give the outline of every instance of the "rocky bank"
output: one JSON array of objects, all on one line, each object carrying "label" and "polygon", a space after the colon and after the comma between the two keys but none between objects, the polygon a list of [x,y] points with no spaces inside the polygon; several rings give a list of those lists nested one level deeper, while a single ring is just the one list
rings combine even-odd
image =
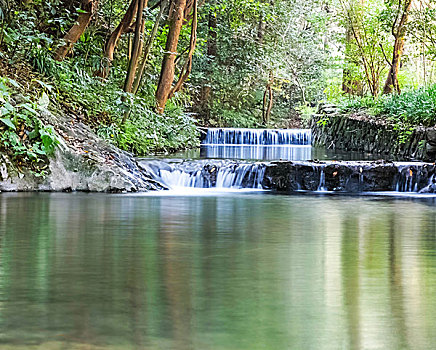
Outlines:
[{"label": "rocky bank", "polygon": [[0,191],[77,191],[100,192],[131,192],[155,190],[165,188],[153,179],[145,169],[140,168],[133,155],[123,151],[98,137],[88,126],[84,124],[73,115],[62,112],[55,113],[41,108],[37,111],[40,113],[39,117],[45,124],[54,126],[59,143],[54,156],[50,157],[46,176],[38,176],[25,169],[21,169],[11,161],[7,155],[0,153]]}]

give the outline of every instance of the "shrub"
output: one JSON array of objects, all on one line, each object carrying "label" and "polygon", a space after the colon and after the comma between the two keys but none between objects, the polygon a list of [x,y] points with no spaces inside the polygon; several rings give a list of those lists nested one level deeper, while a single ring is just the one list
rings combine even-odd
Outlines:
[{"label": "shrub", "polygon": [[[18,84],[13,80],[0,77],[0,150],[4,152],[10,156],[18,166],[25,166],[31,170],[36,175],[44,175],[44,171],[48,157],[54,153],[55,147],[58,141],[55,135],[53,127],[44,125],[38,118],[38,104],[31,101],[29,97],[24,97],[24,101],[15,102],[12,97],[8,84],[18,88]],[[46,100],[46,95],[42,96],[41,100]]]}]

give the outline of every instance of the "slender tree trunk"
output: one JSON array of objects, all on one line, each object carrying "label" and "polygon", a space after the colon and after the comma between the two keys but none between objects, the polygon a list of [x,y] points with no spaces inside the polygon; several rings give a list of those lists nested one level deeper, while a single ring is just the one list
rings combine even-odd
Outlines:
[{"label": "slender tree trunk", "polygon": [[148,59],[149,54],[153,46],[153,43],[157,34],[158,29],[164,12],[168,5],[169,0],[162,0],[160,4],[160,10],[155,22],[151,33],[147,41],[144,51],[141,63],[138,69],[138,73],[135,79],[132,92],[136,94],[140,86],[142,81],[143,75]]},{"label": "slender tree trunk", "polygon": [[403,52],[405,43],[404,38],[396,38],[394,45],[394,50],[392,59],[388,75],[383,89],[383,94],[389,94],[395,91],[400,95],[401,91],[398,80],[398,74],[400,66],[400,62]]},{"label": "slender tree trunk", "polygon": [[395,39],[393,56],[390,69],[383,90],[383,94],[389,94],[394,91],[398,93],[402,93],[401,92],[398,80],[398,75],[400,64],[401,57],[403,53],[404,47],[405,41],[404,43],[404,38],[399,38]]},{"label": "slender tree trunk", "polygon": [[217,18],[214,12],[210,9],[208,17],[208,26],[209,30],[208,32],[207,51],[208,65],[206,69],[206,76],[205,81],[202,86],[201,91],[199,98],[199,105],[200,113],[208,117],[210,113],[209,102],[211,98],[212,90],[211,82],[212,66],[214,60],[217,55]]},{"label": "slender tree trunk", "polygon": [[272,86],[274,82],[274,76],[272,72],[270,72],[269,79],[264,94],[263,100],[262,121],[265,126],[267,126],[269,122],[272,109],[273,105],[273,93]]},{"label": "slender tree trunk", "polygon": [[73,47],[75,43],[79,40],[80,36],[84,33],[92,18],[97,8],[98,4],[98,0],[83,0],[81,7],[84,12],[80,13],[78,19],[72,27],[64,37],[63,40],[65,44],[61,46],[56,50],[55,55],[55,59],[59,61],[64,60],[67,55]]},{"label": "slender tree trunk", "polygon": [[[133,84],[136,74],[139,58],[142,51],[143,44],[143,40],[145,28],[145,19],[143,15],[144,8],[146,8],[148,4],[148,0],[139,0],[137,9],[134,38],[132,46],[132,51],[130,60],[124,85],[124,92],[131,93],[133,88]],[[130,114],[130,109],[125,112],[122,120],[122,124],[124,124]]]},{"label": "slender tree trunk", "polygon": [[[353,41],[359,46],[359,42],[360,36],[357,30],[353,26],[358,25],[352,22],[357,20],[356,16],[350,16],[349,12],[349,20],[346,25],[345,62],[345,66],[343,70],[342,91],[347,94],[356,95],[362,94],[362,87],[360,82],[356,81],[353,77],[352,73],[346,64],[354,63],[350,61]],[[350,6],[352,8],[356,8],[356,6],[364,6],[366,0],[349,0]],[[371,79],[368,79],[368,84],[372,86],[373,84]],[[363,62],[364,66],[367,63]],[[355,9],[354,11],[348,11],[354,13]]]},{"label": "slender tree trunk", "polygon": [[209,28],[208,32],[207,53],[210,59],[213,59],[217,54],[217,18],[214,12],[213,11],[209,11],[208,20],[208,28]]},{"label": "slender tree trunk", "polygon": [[124,86],[124,92],[132,92],[132,88],[133,82],[135,77],[138,64],[139,57],[141,53],[143,44],[143,38],[145,27],[145,20],[143,17],[143,12],[146,7],[148,3],[148,0],[139,0],[137,10],[134,39],[132,46],[132,51],[128,69]]},{"label": "slender tree trunk", "polygon": [[398,80],[398,73],[399,71],[401,58],[403,54],[405,42],[405,26],[408,22],[409,12],[412,4],[412,0],[406,0],[404,7],[403,6],[401,17],[399,22],[397,25],[397,18],[395,21],[392,28],[392,33],[395,39],[393,52],[392,59],[389,72],[383,89],[383,94],[389,94],[393,92],[401,93],[401,91]]},{"label": "slender tree trunk", "polygon": [[[182,69],[178,80],[175,85],[171,90],[168,98],[172,98],[176,92],[180,91],[184,83],[188,78],[192,70],[193,55],[195,51],[197,39],[198,14],[198,0],[193,0],[191,5],[190,3],[191,8],[193,8],[192,19],[191,33],[189,50],[188,51],[188,56],[186,61]],[[186,15],[186,9],[185,12]]]},{"label": "slender tree trunk", "polygon": [[262,17],[261,17],[258,24],[257,39],[258,44],[261,45],[263,44],[264,40],[265,32],[266,28],[266,24],[263,19]]},{"label": "slender tree trunk", "polygon": [[347,66],[347,62],[349,65],[350,58],[351,44],[353,36],[352,31],[351,27],[350,29],[350,24],[347,24],[346,32],[345,55],[345,67],[343,68],[342,87],[342,91],[347,94],[351,94],[353,93],[352,84],[352,76],[350,70]]},{"label": "slender tree trunk", "polygon": [[114,31],[112,33],[108,39],[105,46],[105,51],[104,55],[106,60],[105,65],[100,71],[96,72],[96,75],[105,78],[108,76],[111,64],[113,60],[114,56],[114,52],[120,38],[122,34],[126,33],[130,28],[137,12],[138,4],[138,0],[132,0],[121,21]]},{"label": "slender tree trunk", "polygon": [[180,34],[184,20],[184,13],[187,0],[175,0],[170,10],[169,23],[169,32],[167,38],[164,56],[163,59],[160,77],[156,93],[157,107],[157,112],[163,114],[171,89],[175,73],[175,62],[177,54],[177,48]]}]

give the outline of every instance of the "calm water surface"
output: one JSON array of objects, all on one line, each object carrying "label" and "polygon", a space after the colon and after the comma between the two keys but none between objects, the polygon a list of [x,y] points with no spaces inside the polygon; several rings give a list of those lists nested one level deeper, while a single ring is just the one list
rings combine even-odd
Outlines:
[{"label": "calm water surface", "polygon": [[433,201],[410,200],[376,197],[314,196],[282,196],[259,193],[236,193],[177,196],[163,195],[0,194],[0,349],[154,349],[245,350],[268,349],[435,349],[436,339],[436,205]]},{"label": "calm water surface", "polygon": [[253,145],[202,145],[200,148],[176,153],[169,156],[170,158],[191,159],[233,159],[256,160],[264,161],[281,160],[301,161],[317,159],[320,160],[375,160],[384,159],[393,161],[407,160],[400,157],[392,157],[391,155],[354,152],[349,152],[318,147],[294,145],[275,145],[271,146]]}]

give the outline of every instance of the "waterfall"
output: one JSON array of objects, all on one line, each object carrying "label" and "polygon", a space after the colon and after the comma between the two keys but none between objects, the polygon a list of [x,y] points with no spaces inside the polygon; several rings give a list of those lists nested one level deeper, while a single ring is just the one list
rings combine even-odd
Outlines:
[{"label": "waterfall", "polygon": [[325,180],[325,174],[324,165],[321,165],[319,168],[319,182],[318,186],[317,191],[322,192],[328,191],[327,190]]},{"label": "waterfall", "polygon": [[261,189],[289,192],[303,191],[314,192],[336,192],[359,193],[387,192],[436,193],[436,165],[425,163],[358,162],[313,162],[309,161],[291,162],[242,162],[227,160],[202,160],[166,160],[140,161],[140,166],[157,181],[169,189],[182,188]]},{"label": "waterfall", "polygon": [[424,163],[397,163],[398,173],[395,186],[395,190],[398,192],[433,192],[435,189],[435,167]]},{"label": "waterfall", "polygon": [[262,189],[262,182],[264,178],[265,168],[265,164],[259,163],[242,163],[231,161],[212,161],[199,160],[195,161],[184,161],[180,162],[162,161],[144,161],[139,164],[150,173],[155,179],[171,189],[183,187],[190,188],[225,188],[240,189],[245,188],[258,189]]},{"label": "waterfall", "polygon": [[209,145],[311,145],[311,129],[260,129],[226,128],[209,128],[202,144]]}]

